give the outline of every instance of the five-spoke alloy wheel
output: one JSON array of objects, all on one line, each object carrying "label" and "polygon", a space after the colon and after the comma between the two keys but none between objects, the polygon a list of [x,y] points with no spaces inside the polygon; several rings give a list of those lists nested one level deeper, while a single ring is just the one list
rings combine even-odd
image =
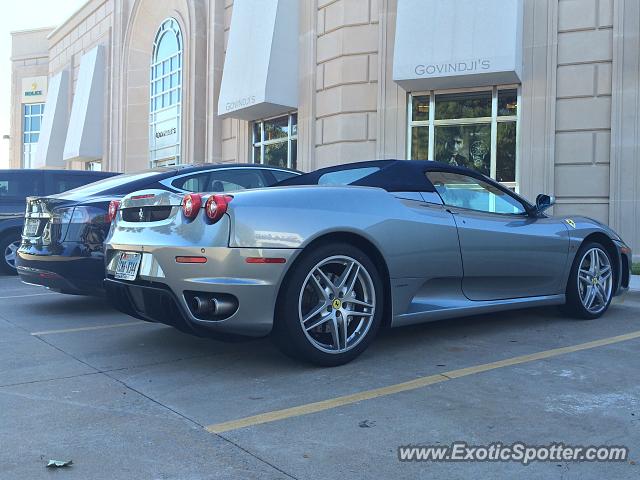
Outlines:
[{"label": "five-spoke alloy wheel", "polygon": [[582,304],[587,311],[594,314],[598,314],[607,307],[611,296],[613,275],[611,264],[608,256],[605,251],[597,247],[593,247],[584,253],[580,262],[578,273],[578,290]]},{"label": "five-spoke alloy wheel", "polygon": [[284,353],[325,366],[333,366],[346,363],[356,357],[368,346],[380,326],[384,298],[381,279],[376,267],[368,256],[359,249],[349,244],[332,243],[323,245],[306,252],[296,262],[282,287],[276,310],[276,321],[274,327],[274,338]]},{"label": "five-spoke alloy wheel", "polygon": [[567,297],[566,309],[572,314],[580,318],[589,319],[597,318],[603,314],[609,306],[614,292],[614,269],[612,261],[606,249],[598,243],[587,243],[581,247],[576,256],[570,275],[566,293]]},{"label": "five-spoke alloy wheel", "polygon": [[325,353],[340,353],[353,349],[366,335],[372,323],[376,306],[375,290],[369,273],[358,261],[348,256],[338,255],[321,260],[307,276],[300,291],[298,304],[299,316],[302,328],[312,345]]}]

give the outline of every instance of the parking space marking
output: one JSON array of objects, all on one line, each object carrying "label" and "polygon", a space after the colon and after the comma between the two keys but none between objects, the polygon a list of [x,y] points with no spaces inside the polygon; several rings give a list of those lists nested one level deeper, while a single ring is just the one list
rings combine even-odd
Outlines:
[{"label": "parking space marking", "polygon": [[222,433],[243,428],[323,411],[363,401],[421,388],[430,385],[483,372],[558,356],[564,354],[586,350],[640,338],[640,330],[622,335],[597,340],[580,344],[543,351],[531,354],[519,356],[498,361],[450,371],[438,374],[422,377],[406,382],[307,404],[224,422],[207,426],[206,430],[211,433]]},{"label": "parking space marking", "polygon": [[0,296],[0,299],[22,298],[25,297],[41,296],[50,295],[55,295],[55,292],[48,292],[44,293],[30,294],[18,295],[4,296]]},{"label": "parking space marking", "polygon": [[73,328],[53,330],[34,332],[31,333],[32,336],[39,336],[57,334],[70,333],[86,331],[90,331],[104,329],[116,328],[133,326],[146,324],[146,322],[127,322],[125,323],[113,324]]}]

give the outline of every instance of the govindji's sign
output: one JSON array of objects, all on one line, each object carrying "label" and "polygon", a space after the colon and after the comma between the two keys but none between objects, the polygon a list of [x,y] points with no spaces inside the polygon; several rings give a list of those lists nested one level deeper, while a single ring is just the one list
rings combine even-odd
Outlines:
[{"label": "govindji's sign", "polygon": [[397,10],[393,73],[393,80],[408,91],[418,91],[447,88],[462,88],[500,84],[511,84],[520,83],[522,67],[523,0],[397,0]]}]

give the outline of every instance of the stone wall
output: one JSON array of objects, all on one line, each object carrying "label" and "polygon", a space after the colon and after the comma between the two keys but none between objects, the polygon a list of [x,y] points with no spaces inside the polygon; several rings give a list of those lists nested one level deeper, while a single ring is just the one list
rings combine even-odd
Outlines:
[{"label": "stone wall", "polygon": [[[250,131],[248,122],[241,120],[229,118],[222,119],[222,163],[233,163],[237,162],[244,163],[250,161],[249,153]],[[227,48],[233,8],[233,0],[224,0],[225,9],[224,14],[224,44],[223,48],[225,53]],[[217,112],[218,107],[216,99],[213,112]]]},{"label": "stone wall", "polygon": [[378,63],[379,13],[377,0],[319,0],[317,4],[316,79],[316,100],[315,164],[317,168],[334,164],[352,162],[374,158],[376,153],[376,134]]},{"label": "stone wall", "polygon": [[588,215],[606,223],[609,217],[609,170],[611,143],[611,110],[613,43],[613,0],[559,0],[558,7],[557,65],[555,163],[555,192],[558,203],[555,209],[556,214],[578,213]]},{"label": "stone wall", "polygon": [[21,100],[22,79],[26,77],[47,76],[49,57],[47,37],[52,30],[51,28],[16,32],[12,33],[12,44],[11,61],[12,65],[11,86],[10,135],[9,168],[22,168],[22,107]]}]

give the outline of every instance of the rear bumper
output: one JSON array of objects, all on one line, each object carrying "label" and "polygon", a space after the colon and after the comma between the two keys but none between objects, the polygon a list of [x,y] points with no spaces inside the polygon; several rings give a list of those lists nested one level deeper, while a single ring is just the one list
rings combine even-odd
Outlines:
[{"label": "rear bumper", "polygon": [[[186,332],[204,336],[211,334],[229,334],[256,337],[268,335],[273,327],[273,315],[280,285],[288,267],[298,253],[298,249],[279,249],[275,250],[219,247],[208,248],[194,247],[144,247],[128,245],[108,245],[107,250],[107,278],[104,283],[108,299],[117,308],[125,313],[144,320],[167,324]],[[196,317],[187,299],[194,294],[233,296],[237,301],[237,308],[230,316],[214,320]],[[135,281],[116,280],[114,276],[119,251],[139,252],[143,255],[138,276]],[[278,257],[287,260],[282,264],[250,264],[246,262],[246,257]],[[207,264],[177,264],[175,258],[181,256],[206,256]]]},{"label": "rear bumper", "polygon": [[112,305],[122,312],[145,321],[161,323],[172,326],[184,332],[198,335],[199,331],[188,321],[188,317],[181,307],[180,303],[174,293],[167,286],[158,284],[154,286],[137,284],[116,280],[108,277],[104,282],[106,294]]},{"label": "rear bumper", "polygon": [[16,260],[16,267],[21,280],[26,283],[43,286],[55,291],[71,294],[86,295],[103,295],[104,263],[104,255],[98,251],[89,252],[81,248],[76,244],[61,244],[59,254],[54,254],[42,252],[38,254],[30,253],[21,248],[18,252]]}]

